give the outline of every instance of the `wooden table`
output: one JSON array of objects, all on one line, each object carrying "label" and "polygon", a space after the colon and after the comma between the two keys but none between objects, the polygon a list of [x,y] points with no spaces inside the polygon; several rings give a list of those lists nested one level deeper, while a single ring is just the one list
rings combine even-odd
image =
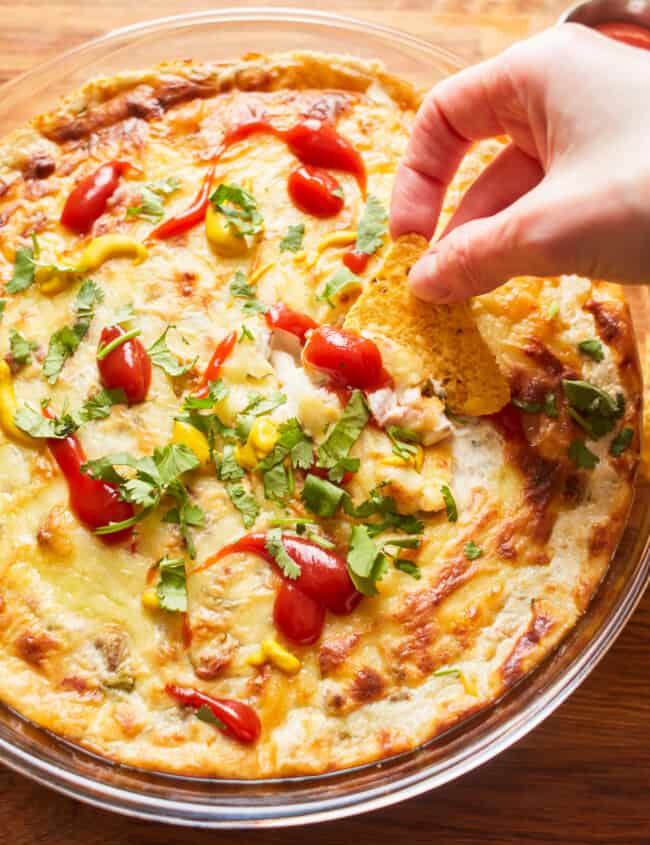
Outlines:
[{"label": "wooden table", "polygon": [[[499,758],[455,783],[397,807],[337,823],[282,831],[218,833],[188,831],[132,821],[77,804],[0,767],[0,841],[19,845],[136,845],[214,842],[291,845],[309,840],[315,844],[355,842],[364,845],[401,841],[441,845],[557,843],[561,845],[596,843],[631,845],[650,842],[650,730],[650,597],[648,593],[620,638],[587,682],[543,725]],[[326,8],[401,28],[433,41],[444,29],[445,43],[469,61],[496,52],[509,43],[554,22],[563,6],[562,0],[353,0],[349,3],[333,0]],[[177,0],[161,0],[145,9],[129,0],[90,3],[86,0],[3,0],[0,36],[0,82],[9,79],[39,62],[114,27],[134,23],[143,16],[159,16],[215,7],[213,0],[196,0],[190,5]],[[302,7],[322,8],[322,2],[303,2]]]}]

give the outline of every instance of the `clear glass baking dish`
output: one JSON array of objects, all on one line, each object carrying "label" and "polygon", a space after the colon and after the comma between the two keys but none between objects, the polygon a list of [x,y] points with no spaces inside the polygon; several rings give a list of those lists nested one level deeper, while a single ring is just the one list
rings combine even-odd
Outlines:
[{"label": "clear glass baking dish", "polygon": [[[276,826],[324,821],[389,805],[444,784],[492,758],[535,727],[579,685],[609,649],[638,602],[650,575],[650,489],[640,478],[628,525],[607,576],[583,618],[554,654],[495,705],[418,750],[375,764],[321,777],[250,781],[214,780],[175,777],[116,766],[38,728],[0,705],[0,762],[54,789],[100,807],[145,819],[209,828]],[[205,12],[158,20],[122,29],[91,42],[29,72],[0,89],[0,135],[53,106],[58,96],[76,89],[90,77],[146,66],[175,56],[202,59],[234,58],[251,49],[268,53],[300,48],[343,53],[382,60],[389,69],[425,88],[459,68],[461,63],[447,51],[391,29],[328,14],[285,9],[247,8]],[[639,338],[650,322],[647,290],[632,289],[629,296]]]}]

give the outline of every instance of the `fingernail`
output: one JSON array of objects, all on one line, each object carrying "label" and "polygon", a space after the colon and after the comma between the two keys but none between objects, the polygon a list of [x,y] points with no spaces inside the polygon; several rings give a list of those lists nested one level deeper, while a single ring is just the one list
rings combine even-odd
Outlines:
[{"label": "fingernail", "polygon": [[451,289],[438,278],[439,261],[435,253],[431,252],[422,257],[412,268],[409,274],[408,281],[414,295],[427,302],[444,303],[451,297]]}]

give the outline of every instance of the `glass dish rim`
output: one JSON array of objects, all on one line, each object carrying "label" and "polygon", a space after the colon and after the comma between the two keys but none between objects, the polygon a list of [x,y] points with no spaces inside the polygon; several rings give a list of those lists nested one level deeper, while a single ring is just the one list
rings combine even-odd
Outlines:
[{"label": "glass dish rim", "polygon": [[[144,820],[204,828],[256,828],[308,824],[341,818],[386,807],[419,795],[457,778],[493,758],[529,732],[554,711],[580,684],[595,667],[615,641],[640,600],[650,575],[650,551],[647,543],[616,606],[610,609],[601,627],[557,678],[536,697],[504,722],[488,729],[479,741],[459,750],[441,763],[426,765],[419,770],[382,784],[350,790],[344,795],[287,805],[262,802],[235,807],[164,798],[109,784],[98,779],[67,770],[18,747],[0,736],[0,761],[12,769],[63,794],[94,806]],[[110,46],[121,39],[206,23],[260,21],[269,20],[345,28],[349,31],[376,35],[391,43],[411,46],[458,70],[467,63],[451,52],[396,29],[349,16],[288,7],[251,6],[243,8],[228,7],[156,18],[113,30],[77,46],[31,69],[0,86],[1,93],[11,93],[71,61],[80,61],[87,54]],[[299,778],[259,780],[253,783],[295,783],[306,780],[325,782],[330,775]],[[342,776],[388,762],[382,761],[331,774]],[[158,772],[171,781],[187,779]],[[107,765],[112,762],[89,754]],[[224,779],[210,779],[215,783],[228,781]]]}]

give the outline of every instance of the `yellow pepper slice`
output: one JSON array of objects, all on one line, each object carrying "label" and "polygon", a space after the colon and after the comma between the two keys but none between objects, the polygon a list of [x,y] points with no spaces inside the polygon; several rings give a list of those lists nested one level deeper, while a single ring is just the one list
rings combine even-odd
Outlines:
[{"label": "yellow pepper slice", "polygon": [[82,252],[79,263],[79,271],[84,272],[96,270],[109,259],[121,257],[132,257],[136,264],[142,263],[148,256],[148,251],[144,245],[130,237],[121,235],[109,234],[92,239]]},{"label": "yellow pepper slice", "polygon": [[207,239],[215,251],[222,257],[239,257],[245,255],[248,249],[248,245],[245,237],[234,233],[221,214],[210,204],[207,210],[205,220],[205,228]]},{"label": "yellow pepper slice", "polygon": [[175,420],[173,426],[171,442],[177,444],[184,445],[191,449],[200,461],[202,465],[209,465],[210,461],[210,453],[207,438],[193,426],[183,421]]},{"label": "yellow pepper slice", "polygon": [[8,438],[20,444],[34,447],[38,445],[38,441],[32,438],[21,430],[15,425],[14,418],[17,408],[17,403],[14,391],[12,373],[6,361],[0,360],[0,426]]}]

